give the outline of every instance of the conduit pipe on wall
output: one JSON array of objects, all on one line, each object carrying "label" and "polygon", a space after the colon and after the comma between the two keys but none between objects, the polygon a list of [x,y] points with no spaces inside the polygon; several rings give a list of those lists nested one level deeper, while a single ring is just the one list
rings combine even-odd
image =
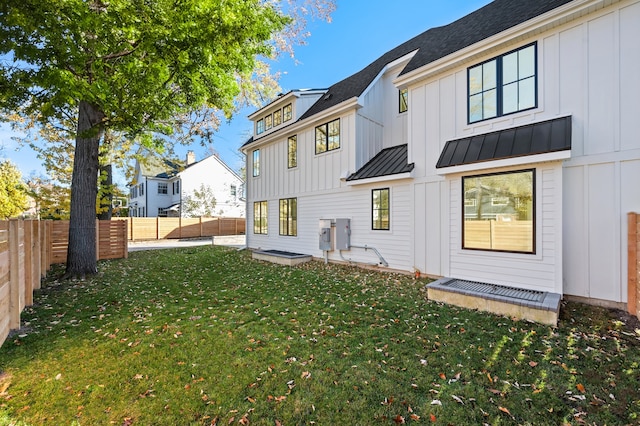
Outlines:
[{"label": "conduit pipe on wall", "polygon": [[[349,244],[349,248],[360,248],[365,250],[366,251],[371,250],[376,254],[379,259],[381,264],[386,267],[389,267],[388,263],[376,248],[365,245],[364,246],[350,245]],[[345,259],[342,254],[342,250],[339,250],[340,257],[345,261],[355,263],[359,263],[353,261],[349,259]],[[367,263],[370,265],[377,265],[377,263]]]}]

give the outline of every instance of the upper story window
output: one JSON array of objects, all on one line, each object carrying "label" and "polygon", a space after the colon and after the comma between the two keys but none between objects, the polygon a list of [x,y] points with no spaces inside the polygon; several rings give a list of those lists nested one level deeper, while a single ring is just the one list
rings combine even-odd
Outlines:
[{"label": "upper story window", "polygon": [[230,196],[236,198],[237,194],[237,188],[235,184],[231,184],[230,187]]},{"label": "upper story window", "polygon": [[316,127],[315,130],[315,153],[318,154],[333,150],[340,148],[340,120],[337,119]]},{"label": "upper story window", "polygon": [[274,111],[273,116],[273,127],[280,126],[278,125],[282,124],[282,110],[278,109],[277,111]]},{"label": "upper story window", "polygon": [[399,90],[399,113],[403,113],[407,111],[408,111],[408,89],[404,88],[406,89],[403,89]]},{"label": "upper story window", "polygon": [[158,194],[167,194],[168,192],[168,184],[165,182],[159,182],[158,185]]},{"label": "upper story window", "polygon": [[172,193],[175,194],[179,194],[180,192],[180,181],[174,181],[172,185]]},{"label": "upper story window", "polygon": [[288,168],[293,168],[297,167],[297,135],[293,135],[288,138],[287,145],[287,160]]},{"label": "upper story window", "polygon": [[253,151],[252,161],[253,159],[253,174],[251,174],[255,177],[260,175],[260,151],[261,150],[257,149]]},{"label": "upper story window", "polygon": [[287,104],[287,105],[283,107],[283,120],[284,122],[288,121],[292,119],[292,104]]},{"label": "upper story window", "polygon": [[472,123],[533,108],[537,107],[537,45],[534,43],[524,47],[492,59],[468,69],[468,122]]},{"label": "upper story window", "polygon": [[264,120],[262,119],[261,119],[257,121],[256,126],[256,134],[260,134],[264,132],[265,130],[264,124]]},{"label": "upper story window", "polygon": [[265,126],[265,130],[270,130],[273,126],[272,115],[270,114],[264,118]]}]

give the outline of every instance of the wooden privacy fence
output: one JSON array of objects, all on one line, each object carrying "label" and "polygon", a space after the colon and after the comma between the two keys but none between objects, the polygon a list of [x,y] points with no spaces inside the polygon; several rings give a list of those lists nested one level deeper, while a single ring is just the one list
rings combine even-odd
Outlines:
[{"label": "wooden privacy fence", "polygon": [[190,238],[207,237],[227,235],[244,235],[246,231],[246,222],[245,218],[166,218],[162,217],[154,218],[131,217],[127,218],[114,218],[114,222],[119,220],[128,222],[128,234],[130,240],[144,240]]},{"label": "wooden privacy fence", "polygon": [[640,319],[640,214],[634,213],[629,213],[628,216],[628,300],[628,312],[636,316]]},{"label": "wooden privacy fence", "polygon": [[533,226],[531,221],[515,221],[511,222],[507,221],[483,220],[466,220],[464,226],[464,238],[465,248],[489,249],[511,251],[532,251]]},{"label": "wooden privacy fence", "polygon": [[[52,264],[66,262],[68,242],[69,221],[16,220],[0,221],[0,345],[4,342],[10,330],[20,328],[20,315],[24,308],[33,304],[33,291],[40,288],[41,278],[45,277]],[[127,257],[128,242],[126,222],[116,221],[97,221],[97,260]]]}]

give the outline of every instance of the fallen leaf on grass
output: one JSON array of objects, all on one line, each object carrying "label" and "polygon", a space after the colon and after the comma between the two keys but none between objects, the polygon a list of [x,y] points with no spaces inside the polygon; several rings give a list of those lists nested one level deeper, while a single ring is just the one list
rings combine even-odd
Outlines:
[{"label": "fallen leaf on grass", "polygon": [[441,401],[436,399],[437,400],[433,400],[431,403],[431,405],[435,405],[442,406],[442,405]]},{"label": "fallen leaf on grass", "polygon": [[452,395],[452,397],[454,400],[460,404],[464,405],[464,404],[463,400],[459,397],[455,395]]},{"label": "fallen leaf on grass", "polygon": [[509,415],[509,416],[513,417],[509,410],[507,408],[500,406],[497,408],[502,412]]},{"label": "fallen leaf on grass", "polygon": [[406,424],[404,416],[398,415],[394,418],[394,422],[397,424]]},{"label": "fallen leaf on grass", "polygon": [[576,386],[576,389],[582,393],[585,393],[586,391],[585,386],[580,383],[579,382]]},{"label": "fallen leaf on grass", "polygon": [[530,361],[529,364],[531,367],[535,367],[539,364],[538,363],[534,361]]},{"label": "fallen leaf on grass", "polygon": [[434,423],[437,421],[436,417],[432,412],[430,415],[430,420],[433,424]]}]

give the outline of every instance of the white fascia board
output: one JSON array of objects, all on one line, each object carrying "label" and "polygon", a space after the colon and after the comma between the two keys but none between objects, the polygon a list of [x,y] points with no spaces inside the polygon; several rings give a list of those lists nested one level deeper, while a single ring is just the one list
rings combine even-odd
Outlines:
[{"label": "white fascia board", "polygon": [[491,160],[462,165],[458,166],[454,166],[438,169],[436,173],[439,175],[446,175],[501,168],[519,166],[527,164],[531,164],[564,160],[571,157],[571,150],[564,150],[561,151],[517,157],[513,157],[499,160]]},{"label": "white fascia board", "polygon": [[413,172],[407,172],[403,173],[383,176],[364,179],[360,179],[351,181],[346,181],[346,186],[352,186],[369,184],[386,182],[391,181],[407,179],[413,179]]},{"label": "white fascia board", "polygon": [[258,147],[276,141],[281,140],[283,133],[288,134],[294,134],[319,122],[331,116],[337,115],[351,108],[359,107],[358,100],[356,96],[321,112],[305,119],[292,124],[277,131],[256,139],[249,145],[241,148],[241,151],[245,153]]},{"label": "white fascia board", "polygon": [[[525,38],[557,25],[563,24],[592,11],[596,8],[601,8],[605,6],[605,0],[575,0],[499,33],[430,63],[399,77],[393,81],[397,87],[405,87],[454,67],[476,56],[480,56],[493,49],[497,49],[515,40]],[[608,3],[618,2],[613,0]]]},{"label": "white fascia board", "polygon": [[404,62],[408,62],[418,51],[417,49],[385,65],[379,73],[371,82],[359,97],[363,100],[367,94],[382,77],[383,75],[391,69],[400,65]]}]

